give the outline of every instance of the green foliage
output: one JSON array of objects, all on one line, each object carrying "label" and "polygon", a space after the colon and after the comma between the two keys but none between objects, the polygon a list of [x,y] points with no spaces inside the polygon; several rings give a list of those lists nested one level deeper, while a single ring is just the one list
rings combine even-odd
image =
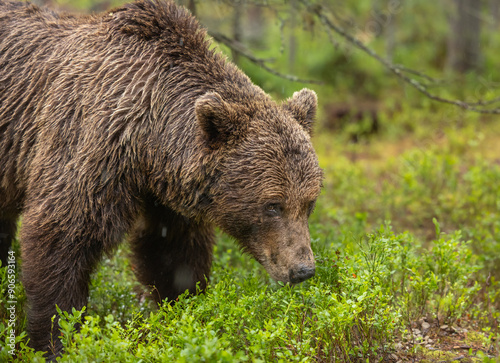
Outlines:
[{"label": "green foliage", "polygon": [[[135,278],[132,268],[130,260],[122,257],[130,254],[128,246],[124,245],[119,248],[117,252],[113,257],[104,259],[103,264],[107,268],[98,270],[94,275],[91,284],[90,295],[88,304],[90,309],[98,311],[105,311],[114,316],[116,320],[124,321],[131,320],[134,316],[147,310],[148,308],[148,300],[142,299],[139,300],[139,297],[146,294],[145,288],[139,284]],[[122,282],[116,285],[116,281]]]},{"label": "green foliage", "polygon": [[[359,360],[379,361],[390,354],[397,331],[403,331],[408,324],[421,316],[435,314],[445,321],[456,321],[470,306],[470,300],[477,294],[478,284],[469,284],[478,269],[468,243],[462,242],[459,233],[449,236],[441,234],[436,221],[437,236],[428,249],[420,246],[409,233],[396,235],[388,224],[362,238],[344,239],[344,252],[324,246],[318,250],[316,278],[297,286],[269,285],[257,265],[249,264],[248,269],[241,271],[231,267],[231,273],[224,272],[225,265],[215,262],[214,275],[218,277],[203,294],[190,297],[184,294],[173,306],[165,302],[158,310],[147,313],[137,312],[125,321],[119,311],[113,310],[123,320],[118,320],[105,306],[97,305],[98,311],[90,311],[84,318],[80,329],[76,330],[75,325],[81,323],[85,308],[81,311],[74,310],[70,313],[58,310],[60,317],[59,323],[65,354],[60,358],[61,362],[147,361],[218,361],[225,362],[260,361]],[[26,337],[23,333],[18,340],[17,357],[19,361],[26,355],[35,357],[34,353],[24,346]],[[235,262],[242,258],[230,250],[218,251],[217,261]],[[110,291],[103,291],[94,285],[92,294],[106,294],[110,301],[121,298]],[[105,265],[95,276],[111,271],[113,266]]]}]

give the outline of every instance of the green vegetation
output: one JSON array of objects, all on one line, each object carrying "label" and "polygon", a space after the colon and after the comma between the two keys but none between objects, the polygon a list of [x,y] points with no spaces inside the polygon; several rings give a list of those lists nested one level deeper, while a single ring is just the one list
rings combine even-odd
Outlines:
[{"label": "green vegetation", "polygon": [[[125,245],[113,259],[106,260],[95,274],[87,314],[82,320],[81,312],[63,313],[60,323],[66,352],[60,361],[153,361],[377,361],[391,359],[391,353],[401,358],[414,357],[436,361],[462,354],[449,352],[452,347],[437,352],[423,347],[412,333],[421,318],[427,318],[436,333],[444,325],[468,329],[469,333],[453,338],[464,340],[454,345],[474,346],[465,354],[487,362],[498,350],[500,307],[499,267],[500,249],[500,167],[496,160],[484,157],[481,144],[466,135],[475,135],[468,125],[451,133],[449,137],[425,148],[387,136],[355,146],[347,144],[342,133],[318,135],[315,141],[325,173],[324,192],[311,219],[312,244],[317,257],[317,275],[299,286],[281,286],[272,281],[257,263],[239,252],[233,241],[220,234],[210,285],[206,293],[193,297],[182,296],[174,306],[166,304],[157,309],[141,297],[143,292],[135,281]],[[17,336],[16,352],[18,361],[42,359],[25,346],[27,339],[24,333]],[[16,293],[19,298],[16,332],[23,332],[25,325],[22,288],[18,282]],[[6,323],[1,323],[1,359],[9,358],[5,343],[7,336]],[[497,121],[484,120],[475,125],[483,130],[498,127]],[[497,134],[486,132],[481,143],[488,145]],[[435,340],[435,350],[450,337],[446,335]],[[2,268],[2,292],[6,291],[6,269]],[[72,324],[83,320],[82,330],[76,331]],[[423,121],[418,127],[425,134],[427,125]],[[420,120],[431,115],[425,111],[420,111]],[[2,307],[1,316],[7,317],[7,313]]]},{"label": "green vegetation", "polygon": [[[343,44],[335,49],[316,23],[313,32],[296,31],[299,51],[293,69],[299,77],[321,79],[328,84],[310,87],[318,91],[320,104],[319,117],[314,143],[325,174],[323,193],[310,220],[312,243],[317,259],[317,276],[297,286],[282,286],[271,280],[259,264],[240,252],[234,242],[220,233],[209,287],[203,295],[180,297],[176,303],[155,308],[134,278],[125,243],[115,256],[104,261],[93,279],[89,303],[85,311],[62,312],[60,323],[65,352],[60,362],[239,362],[338,361],[367,362],[411,360],[434,362],[450,361],[463,355],[463,362],[499,362],[500,342],[500,118],[467,112],[430,100],[392,78],[381,65]],[[394,58],[398,62],[439,76],[444,62],[441,48],[446,41],[446,13],[440,4],[409,2],[397,14],[399,21]],[[473,99],[495,96],[497,91],[499,34],[493,33],[485,39],[483,74],[463,76],[437,90],[442,96]],[[340,102],[361,106],[367,99],[374,102],[379,124],[377,133],[366,132],[369,117],[328,132],[332,118],[327,105]],[[17,264],[15,361],[44,361],[43,357],[26,346],[24,296],[20,281],[21,267]],[[268,74],[242,57],[240,66],[258,83],[278,97],[284,97],[302,86]],[[277,57],[272,67],[289,74],[287,48],[280,54],[280,23],[268,21],[268,37],[260,43],[259,57]],[[8,352],[7,269],[0,267],[0,361],[12,359]],[[366,24],[370,13],[368,1],[347,1],[344,10],[350,9],[358,24]],[[369,45],[381,53],[385,47],[384,37],[372,39]],[[16,256],[20,257],[19,244],[15,245]],[[203,20],[204,7],[200,5],[199,11]],[[423,19],[435,16],[434,23]],[[81,321],[80,331],[73,327]],[[225,4],[216,5],[228,11]]]}]

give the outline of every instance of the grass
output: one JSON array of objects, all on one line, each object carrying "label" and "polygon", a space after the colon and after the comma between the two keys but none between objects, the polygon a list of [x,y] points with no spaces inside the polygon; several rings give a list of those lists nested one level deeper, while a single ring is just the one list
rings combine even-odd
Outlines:
[{"label": "grass", "polygon": [[[283,286],[273,281],[255,261],[240,253],[234,242],[220,233],[210,284],[206,292],[194,297],[182,296],[174,306],[165,304],[156,310],[134,278],[125,244],[113,258],[105,260],[93,277],[89,302],[84,316],[81,311],[62,312],[61,328],[65,350],[60,362],[87,361],[153,362],[188,361],[254,362],[281,361],[356,362],[418,359],[430,361],[446,361],[464,355],[471,361],[495,361],[498,352],[500,307],[499,269],[500,247],[500,166],[486,145],[496,145],[498,120],[474,120],[460,128],[452,126],[442,132],[447,136],[432,136],[435,115],[425,111],[415,116],[426,120],[419,128],[420,136],[408,133],[405,138],[394,137],[391,132],[397,125],[385,124],[382,133],[356,144],[348,144],[343,133],[317,135],[315,143],[325,174],[324,189],[310,223],[313,248],[317,259],[317,275],[299,286]],[[43,361],[42,356],[26,347],[23,287],[18,282],[15,361]],[[0,360],[12,359],[8,352],[7,310],[0,306]],[[423,346],[423,337],[413,334],[423,318],[431,322],[426,336],[434,337],[431,349]],[[459,333],[443,333],[442,325],[456,328]],[[6,268],[1,268],[2,286],[6,286]],[[72,325],[81,321],[83,327],[77,332]],[[1,306],[5,306],[6,296],[2,287]],[[432,141],[422,145],[421,138],[430,137]],[[465,345],[472,346],[468,351],[458,347]]]}]

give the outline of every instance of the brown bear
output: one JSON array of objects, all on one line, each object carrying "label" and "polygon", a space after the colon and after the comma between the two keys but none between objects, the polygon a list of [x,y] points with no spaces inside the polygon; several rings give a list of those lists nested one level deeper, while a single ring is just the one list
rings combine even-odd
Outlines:
[{"label": "brown bear", "polygon": [[[274,279],[288,283],[298,283],[314,275],[315,264],[310,242],[308,219],[320,192],[322,175],[310,138],[317,105],[315,92],[304,89],[285,102],[278,104],[228,60],[213,49],[205,31],[187,11],[171,2],[156,0],[140,0],[103,14],[79,16],[58,13],[27,4],[0,0],[0,256],[4,264],[16,227],[17,217],[23,216],[20,234],[23,282],[28,300],[28,329],[31,345],[38,350],[48,350],[51,337],[51,317],[56,313],[55,304],[62,309],[80,308],[86,304],[90,276],[103,255],[111,253],[125,237],[131,245],[138,278],[143,284],[156,286],[157,300],[174,299],[187,289],[195,293],[197,283],[204,289],[211,265],[215,225],[239,241],[240,245],[263,265]],[[58,341],[54,354],[62,347]]]}]

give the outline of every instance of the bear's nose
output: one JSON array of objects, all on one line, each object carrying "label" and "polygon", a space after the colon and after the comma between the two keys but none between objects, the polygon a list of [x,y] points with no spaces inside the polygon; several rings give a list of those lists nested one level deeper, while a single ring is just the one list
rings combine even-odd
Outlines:
[{"label": "bear's nose", "polygon": [[295,283],[299,283],[304,281],[310,278],[315,275],[315,268],[313,267],[309,267],[304,265],[300,265],[295,268],[290,269],[289,274],[289,276],[290,282]]}]

